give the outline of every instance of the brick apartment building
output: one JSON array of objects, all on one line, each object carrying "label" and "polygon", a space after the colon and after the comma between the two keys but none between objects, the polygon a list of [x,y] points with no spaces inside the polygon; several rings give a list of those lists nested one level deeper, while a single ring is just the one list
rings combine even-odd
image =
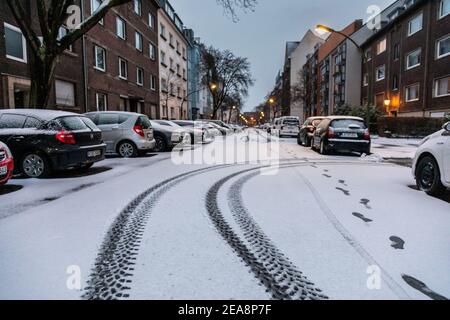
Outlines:
[{"label": "brick apartment building", "polygon": [[442,117],[446,112],[450,112],[450,0],[404,0],[404,5],[391,12],[382,29],[367,40],[362,46],[369,61],[364,70],[362,85],[362,104],[375,104],[387,115],[399,116],[430,117]]},{"label": "brick apartment building", "polygon": [[[159,117],[159,74],[158,51],[158,3],[154,0],[134,0],[127,4],[114,8],[108,12],[104,19],[81,39],[59,57],[49,105],[54,109],[81,112],[100,110],[115,110],[141,112],[155,118]],[[30,86],[29,70],[31,58],[26,42],[5,1],[0,1],[0,34],[4,40],[0,40],[0,108],[21,108],[28,105]],[[101,0],[83,0],[77,3],[81,6],[84,18],[90,16],[100,4]],[[38,16],[33,1],[22,0],[30,18]],[[39,27],[37,19],[32,19],[35,29],[38,34]],[[61,33],[68,32],[62,28]]]},{"label": "brick apartment building", "polygon": [[[6,1],[0,1],[0,108],[22,108],[28,105],[31,85],[29,74],[30,74],[29,68],[32,56],[27,48],[27,44],[10,11]],[[55,73],[55,81],[52,88],[50,98],[50,104],[54,106],[58,109],[77,112],[85,112],[84,86],[85,88],[83,65],[83,50],[82,41],[77,41],[72,47],[61,55]],[[34,30],[39,30],[39,23],[37,19],[32,19],[37,13],[34,1],[26,0],[21,0],[24,8],[29,14],[30,23],[33,23]]]}]

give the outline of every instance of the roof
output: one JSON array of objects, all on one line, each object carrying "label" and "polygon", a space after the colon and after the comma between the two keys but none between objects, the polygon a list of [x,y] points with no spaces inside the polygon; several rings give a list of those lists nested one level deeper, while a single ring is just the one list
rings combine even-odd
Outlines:
[{"label": "roof", "polygon": [[2,109],[1,111],[0,109],[0,114],[14,114],[35,117],[45,121],[52,120],[56,118],[67,116],[80,116],[79,114],[68,112],[55,110],[39,109]]},{"label": "roof", "polygon": [[92,112],[85,113],[87,114],[120,114],[132,116],[143,116],[145,115],[133,112],[117,111],[96,111]]},{"label": "roof", "polygon": [[342,120],[346,119],[357,120],[363,121],[365,120],[359,117],[349,116],[329,116],[327,117],[323,117],[324,119],[337,120]]}]

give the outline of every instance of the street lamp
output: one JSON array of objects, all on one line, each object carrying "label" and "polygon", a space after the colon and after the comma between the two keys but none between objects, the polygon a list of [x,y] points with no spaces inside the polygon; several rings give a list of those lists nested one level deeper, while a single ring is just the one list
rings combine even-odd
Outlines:
[{"label": "street lamp", "polygon": [[[340,31],[338,31],[328,26],[320,24],[316,25],[316,31],[322,31],[330,33],[335,33],[340,35],[354,44],[358,50],[359,50],[363,60],[363,73],[364,71],[364,66],[366,66],[367,64],[369,78],[368,87],[369,88],[367,94],[368,96],[368,102],[370,97],[370,89],[371,85],[370,83],[372,78],[371,75],[371,70],[368,65],[368,58],[365,53],[362,47],[354,40],[350,37],[344,33]],[[366,119],[367,123],[370,127],[370,122],[369,101],[368,103],[367,106]]]}]

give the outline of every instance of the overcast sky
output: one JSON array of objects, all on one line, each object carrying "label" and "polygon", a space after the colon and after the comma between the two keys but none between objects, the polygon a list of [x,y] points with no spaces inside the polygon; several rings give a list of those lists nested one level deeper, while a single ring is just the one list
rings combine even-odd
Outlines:
[{"label": "overcast sky", "polygon": [[230,49],[237,55],[248,57],[251,63],[253,76],[256,81],[247,100],[245,109],[250,110],[264,100],[265,95],[273,88],[276,75],[283,65],[285,41],[299,41],[308,28],[312,28],[318,23],[323,23],[336,28],[342,28],[355,19],[367,19],[367,6],[378,5],[383,9],[395,1],[393,0],[260,0],[254,12],[240,14],[240,20],[236,23],[224,15],[222,8],[217,5],[215,0],[170,0],[186,26],[193,29],[203,42],[210,44],[221,49]]}]

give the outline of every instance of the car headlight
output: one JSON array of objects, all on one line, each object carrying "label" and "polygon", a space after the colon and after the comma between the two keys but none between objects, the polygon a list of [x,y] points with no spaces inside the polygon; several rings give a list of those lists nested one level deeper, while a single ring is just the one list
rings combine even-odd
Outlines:
[{"label": "car headlight", "polygon": [[11,158],[13,156],[12,153],[6,144],[1,144],[0,147],[0,151],[4,151],[6,155],[7,158]]}]

